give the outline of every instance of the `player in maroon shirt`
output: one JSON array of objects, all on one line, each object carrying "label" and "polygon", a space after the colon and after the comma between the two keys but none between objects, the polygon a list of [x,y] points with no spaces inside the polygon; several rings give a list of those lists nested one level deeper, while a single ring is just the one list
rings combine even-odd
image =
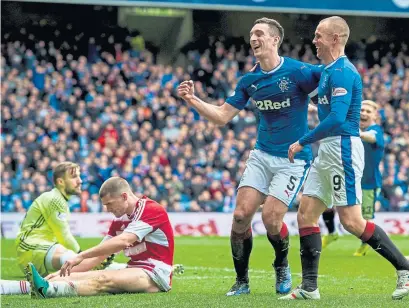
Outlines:
[{"label": "player in maroon shirt", "polygon": [[[171,289],[172,270],[174,251],[174,237],[172,227],[165,209],[158,203],[146,197],[138,198],[133,194],[127,181],[118,177],[112,177],[102,184],[99,194],[103,204],[116,218],[112,223],[109,229],[108,234],[100,244],[84,251],[63,265],[58,276],[53,275],[44,279],[37,272],[34,266],[30,263],[30,282],[35,296],[41,298],[75,296],[90,296],[105,293],[113,293],[166,292]],[[86,272],[110,255],[122,251],[131,259],[125,269],[115,270],[103,270]]]}]

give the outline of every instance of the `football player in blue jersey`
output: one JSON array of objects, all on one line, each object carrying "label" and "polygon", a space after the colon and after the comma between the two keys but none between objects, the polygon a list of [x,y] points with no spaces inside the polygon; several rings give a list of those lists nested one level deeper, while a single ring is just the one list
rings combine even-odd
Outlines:
[{"label": "football player in blue jersey", "polygon": [[321,214],[330,206],[337,206],[337,211],[341,222],[345,229],[358,237],[385,258],[396,268],[398,277],[397,286],[392,295],[392,299],[400,299],[409,294],[409,263],[381,228],[373,223],[364,219],[361,212],[362,195],[361,182],[364,166],[364,147],[360,138],[359,126],[362,95],[362,82],[359,73],[345,55],[344,51],[349,35],[349,27],[343,18],[335,16],[324,19],[320,22],[315,32],[313,43],[317,49],[317,55],[326,66],[322,73],[318,90],[318,113],[320,121],[319,125],[290,146],[288,153],[289,160],[293,161],[295,155],[304,149],[306,145],[321,140],[318,156],[313,163],[305,183],[304,190],[297,216],[300,236],[300,250],[302,269],[302,285],[280,299],[320,299],[317,281],[318,275],[318,268],[322,245],[318,221]]},{"label": "football player in blue jersey", "polygon": [[287,227],[282,219],[295,199],[304,179],[312,158],[311,147],[307,146],[295,156],[294,164],[290,163],[287,157],[288,147],[308,132],[307,116],[310,93],[317,89],[321,68],[278,55],[278,49],[284,38],[284,31],[281,25],[273,19],[263,18],[257,20],[250,32],[250,44],[258,63],[254,69],[243,76],[238,83],[232,95],[220,107],[205,102],[194,95],[193,81],[183,81],[178,88],[178,95],[208,120],[219,125],[224,125],[234,118],[247,104],[249,100],[256,105],[260,113],[256,145],[250,154],[239,186],[230,239],[234,266],[237,274],[235,283],[226,295],[230,296],[250,293],[248,271],[249,259],[252,248],[252,236],[251,223],[256,210],[263,204],[262,219],[267,231],[267,237],[276,252],[273,264],[276,274],[276,292],[280,294],[288,293],[291,289],[291,275],[287,257],[289,245],[289,236]]},{"label": "football player in blue jersey", "polygon": [[[378,110],[378,105],[374,102],[370,100],[364,100],[362,103],[360,121],[360,136],[364,146],[365,152],[365,165],[361,182],[362,192],[362,212],[363,218],[369,221],[374,218],[375,208],[375,203],[380,192],[382,184],[382,176],[379,167],[384,155],[384,140],[382,127],[377,124],[376,121]],[[370,247],[367,243],[363,242],[353,256],[363,256],[366,254]]]},{"label": "football player in blue jersey", "polygon": [[[362,215],[365,220],[373,220],[375,211],[375,203],[380,192],[382,183],[382,178],[379,166],[384,154],[384,147],[383,130],[376,122],[378,107],[376,103],[370,100],[364,100],[362,103],[360,121],[360,137],[363,142],[365,155],[365,165],[361,182],[362,192]],[[325,224],[328,229],[328,235],[323,236],[322,241],[322,248],[324,248],[337,239],[338,235],[334,227],[334,209],[329,209],[323,213],[323,217]],[[370,247],[367,243],[362,242],[361,246],[357,250],[353,256],[365,256]]]}]

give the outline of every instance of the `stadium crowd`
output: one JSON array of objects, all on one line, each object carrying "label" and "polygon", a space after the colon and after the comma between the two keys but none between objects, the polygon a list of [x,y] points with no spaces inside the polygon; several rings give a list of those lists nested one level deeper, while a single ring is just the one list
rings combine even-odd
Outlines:
[{"label": "stadium crowd", "polygon": [[[175,89],[181,81],[192,78],[195,82],[196,95],[219,105],[232,92],[239,78],[254,65],[254,59],[248,52],[248,45],[241,39],[212,37],[190,43],[182,49],[187,59],[186,67],[174,67],[155,64],[155,56],[145,48],[140,36],[130,33],[125,29],[102,29],[98,36],[77,31],[68,25],[63,29],[48,25],[37,24],[29,28],[21,28],[17,33],[3,32],[1,75],[2,151],[1,212],[25,212],[37,195],[52,187],[51,169],[59,162],[69,160],[80,164],[83,183],[83,194],[68,201],[72,211],[97,212],[103,211],[98,196],[98,188],[109,177],[118,175],[130,182],[135,192],[157,200],[170,211],[209,211],[232,212],[235,204],[235,190],[245,167],[245,160],[255,143],[257,112],[251,104],[225,127],[218,127],[206,121],[175,96]],[[349,54],[362,75],[365,99],[375,100],[381,107],[379,120],[385,131],[386,155],[382,164],[383,182],[382,194],[377,204],[377,210],[390,211],[409,211],[409,51],[406,43],[386,43],[369,37],[366,41],[351,44]],[[292,45],[287,39],[281,47],[281,54],[312,63],[318,63],[310,43]],[[309,114],[309,123],[312,128],[319,121],[315,112]]]}]

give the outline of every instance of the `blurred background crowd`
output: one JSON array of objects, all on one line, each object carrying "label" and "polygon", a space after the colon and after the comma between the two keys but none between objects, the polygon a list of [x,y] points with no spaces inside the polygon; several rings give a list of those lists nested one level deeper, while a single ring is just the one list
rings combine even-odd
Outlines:
[{"label": "blurred background crowd", "polygon": [[[169,66],[157,64],[156,59],[157,48],[146,42],[141,34],[121,27],[101,26],[89,29],[78,28],[73,25],[35,21],[24,27],[2,29],[1,57],[1,114],[2,118],[1,137],[1,212],[25,212],[38,195],[52,187],[52,168],[59,162],[67,160],[80,163],[83,193],[69,200],[71,211],[92,212],[103,212],[98,196],[98,190],[103,181],[112,176],[121,176],[130,182],[134,191],[157,200],[170,211],[206,211],[233,212],[237,186],[245,167],[245,161],[254,145],[257,132],[257,112],[251,104],[225,127],[218,127],[205,120],[176,96],[176,88],[183,80],[194,79],[196,95],[207,102],[220,105],[233,90],[239,78],[254,65],[255,59],[249,52],[249,46],[243,38],[215,36],[198,38],[182,47],[180,52],[186,55],[185,66]],[[383,177],[382,193],[377,203],[377,211],[409,211],[409,52],[407,42],[381,41],[374,36],[364,40],[350,43],[347,52],[362,75],[365,99],[372,99],[380,105],[379,123],[384,128],[386,145],[385,156],[381,166]],[[291,37],[284,40],[280,54],[312,63],[318,63],[312,43],[292,43]],[[308,123],[312,129],[318,122],[317,114],[311,111]],[[314,144],[314,154],[319,145]]]}]

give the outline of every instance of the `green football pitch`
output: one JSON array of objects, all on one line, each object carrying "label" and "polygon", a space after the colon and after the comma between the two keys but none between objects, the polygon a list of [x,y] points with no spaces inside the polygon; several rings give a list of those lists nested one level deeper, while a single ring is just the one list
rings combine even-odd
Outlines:
[{"label": "green football pitch", "polygon": [[[250,278],[251,294],[237,297],[228,297],[224,296],[233,283],[235,278],[230,253],[229,238],[204,238],[176,237],[175,263],[185,264],[185,274],[173,277],[173,290],[166,294],[136,294],[108,295],[93,297],[46,299],[48,300],[32,299],[28,295],[14,296],[1,296],[1,307],[169,307],[311,307],[409,307],[409,296],[400,301],[392,301],[391,295],[396,285],[396,274],[392,266],[373,251],[369,252],[367,256],[358,258],[351,255],[360,243],[352,236],[346,236],[333,243],[321,253],[319,285],[322,299],[318,302],[308,301],[286,302],[278,301],[274,289],[274,278],[271,266],[274,251],[264,236],[255,238],[250,264]],[[1,244],[1,269],[2,279],[12,279],[17,280],[23,277],[16,264],[13,241],[2,239]],[[299,254],[299,237],[292,237],[289,260],[291,265],[294,285],[300,283],[301,268]],[[409,237],[393,237],[394,241],[405,254],[409,256]],[[99,239],[79,239],[82,250],[98,243]],[[116,261],[125,261],[125,256],[119,255]]]}]

